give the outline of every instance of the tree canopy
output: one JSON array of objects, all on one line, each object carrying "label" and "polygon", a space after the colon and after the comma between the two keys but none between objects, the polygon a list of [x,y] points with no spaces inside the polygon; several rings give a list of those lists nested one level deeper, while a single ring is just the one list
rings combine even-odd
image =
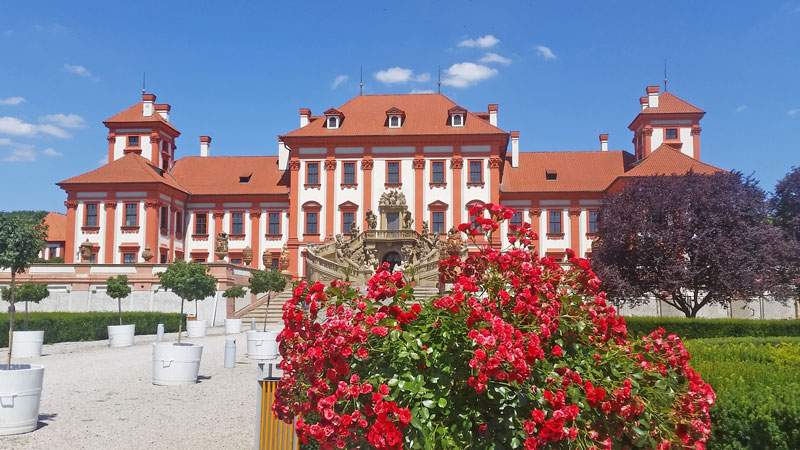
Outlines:
[{"label": "tree canopy", "polygon": [[38,254],[45,248],[47,227],[42,221],[26,216],[8,213],[0,215],[0,269],[10,269],[14,274],[22,273],[38,256]]},{"label": "tree canopy", "polygon": [[283,274],[279,270],[262,271],[254,271],[249,281],[249,287],[251,292],[257,295],[263,293],[282,291],[285,287],[287,282]]},{"label": "tree canopy", "polygon": [[777,184],[775,190],[775,194],[772,199],[776,224],[780,226],[793,236],[795,240],[800,240],[800,167],[793,167],[791,171],[782,179]]},{"label": "tree canopy", "polygon": [[[37,303],[49,296],[49,291],[46,283],[37,283],[30,281],[22,284],[16,288],[15,299],[17,301],[21,301]],[[2,297],[6,299],[10,298],[10,288],[2,288]]]},{"label": "tree canopy", "polygon": [[793,243],[782,230],[771,224],[767,217],[768,207],[764,193],[753,179],[737,173],[722,173],[706,175],[690,173],[684,176],[656,176],[630,182],[620,193],[606,197],[599,216],[598,239],[593,250],[593,264],[609,297],[634,305],[646,302],[648,295],[659,299],[683,312],[688,317],[695,317],[704,306],[715,303],[730,306],[731,300],[756,298],[766,293],[778,300],[787,300],[789,292],[779,275],[784,270],[788,255],[794,252]]},{"label": "tree canopy", "polygon": [[181,298],[181,306],[178,337],[178,343],[180,344],[184,300],[194,301],[203,299],[215,295],[216,291],[216,278],[208,273],[208,267],[202,264],[193,262],[186,262],[182,260],[176,260],[167,267],[166,271],[158,273],[163,288],[172,290],[177,295]]},{"label": "tree canopy", "polygon": [[116,299],[118,303],[119,317],[119,322],[122,326],[122,321],[121,300],[129,295],[131,291],[128,281],[127,275],[122,274],[115,277],[109,277],[107,280],[107,295],[112,298]]},{"label": "tree canopy", "polygon": [[246,293],[245,289],[241,286],[231,286],[222,293],[222,296],[226,298],[240,298],[245,297]]}]

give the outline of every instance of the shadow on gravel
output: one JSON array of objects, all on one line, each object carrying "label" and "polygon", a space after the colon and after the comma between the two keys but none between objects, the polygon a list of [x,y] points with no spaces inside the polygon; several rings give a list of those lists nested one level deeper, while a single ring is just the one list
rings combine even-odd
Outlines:
[{"label": "shadow on gravel", "polygon": [[39,414],[37,426],[37,430],[41,429],[49,425],[49,423],[46,423],[54,420],[58,414],[56,413],[52,413],[54,414]]},{"label": "shadow on gravel", "polygon": [[197,382],[198,384],[201,383],[206,380],[210,380],[211,378],[211,376],[207,376],[199,375],[197,378]]}]

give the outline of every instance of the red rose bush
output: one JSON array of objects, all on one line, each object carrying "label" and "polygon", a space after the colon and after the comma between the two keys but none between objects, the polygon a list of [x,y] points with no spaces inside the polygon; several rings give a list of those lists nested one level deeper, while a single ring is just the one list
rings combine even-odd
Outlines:
[{"label": "red rose bush", "polygon": [[[487,245],[465,259],[454,256],[440,264],[441,279],[453,285],[443,297],[417,301],[400,272],[390,273],[384,264],[369,281],[365,293],[335,280],[331,285],[300,283],[284,309],[285,328],[279,336],[283,375],[276,393],[274,413],[285,421],[295,420],[300,442],[314,449],[495,449],[508,448],[541,449],[703,449],[710,431],[709,410],[716,399],[712,390],[689,365],[689,356],[679,338],[659,330],[639,340],[629,339],[624,319],[608,304],[588,261],[571,255],[567,269],[552,258],[537,258],[532,246],[536,236],[527,223],[520,226],[509,225],[510,248],[502,251]],[[487,204],[469,210],[475,221],[458,228],[469,236],[485,235],[487,243],[514,211],[503,206]]]}]

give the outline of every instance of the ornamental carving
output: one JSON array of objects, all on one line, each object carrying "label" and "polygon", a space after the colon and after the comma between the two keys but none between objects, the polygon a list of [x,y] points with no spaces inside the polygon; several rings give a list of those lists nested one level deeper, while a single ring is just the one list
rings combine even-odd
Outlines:
[{"label": "ornamental carving", "polygon": [[104,202],[105,208],[109,209],[110,208],[116,208],[117,203],[116,200],[107,200]]},{"label": "ornamental carving", "polygon": [[88,239],[79,246],[79,250],[81,258],[81,262],[86,263],[90,261],[93,245]]},{"label": "ornamental carving", "polygon": [[149,246],[146,246],[141,255],[143,260],[148,263],[150,262],[150,261],[154,256]]},{"label": "ornamental carving", "polygon": [[493,157],[488,160],[490,168],[499,168],[501,163],[501,159],[499,158]]},{"label": "ornamental carving", "polygon": [[262,211],[260,210],[250,210],[250,214],[251,218],[260,218],[261,214],[262,216]]},{"label": "ornamental carving", "polygon": [[691,130],[691,135],[699,135],[702,129],[700,126],[694,125]]},{"label": "ornamental carving", "polygon": [[336,160],[325,160],[324,163],[324,168],[327,170],[335,170],[336,166]]},{"label": "ornamental carving", "polygon": [[379,201],[379,206],[383,207],[388,206],[406,206],[406,198],[402,191],[392,190],[383,193]]},{"label": "ornamental carving", "polygon": [[145,200],[145,202],[144,203],[147,208],[156,208],[160,206],[160,203],[156,200]]},{"label": "ornamental carving", "polygon": [[377,229],[378,224],[377,223],[377,217],[371,209],[366,211],[366,220],[368,228],[368,229],[373,230]]},{"label": "ornamental carving", "polygon": [[228,240],[227,233],[221,231],[216,238],[215,246],[215,250],[214,254],[216,255],[218,259],[223,260],[227,256],[228,252]]},{"label": "ornamental carving", "polygon": [[150,139],[152,143],[157,143],[161,142],[162,139],[160,135],[156,133],[153,133],[150,135]]},{"label": "ornamental carving", "polygon": [[579,208],[570,208],[569,210],[569,214],[573,216],[577,216],[580,215],[581,211],[581,209]]},{"label": "ornamental carving", "polygon": [[224,211],[216,210],[212,212],[212,216],[215,218],[223,218],[225,214],[225,212]]},{"label": "ornamental carving", "polygon": [[77,208],[78,204],[79,203],[75,200],[68,200],[64,202],[65,207],[74,209]]},{"label": "ornamental carving", "polygon": [[531,217],[538,217],[541,215],[542,211],[541,209],[537,208],[533,209],[530,209],[529,213]]},{"label": "ornamental carving", "polygon": [[114,134],[110,134],[107,136],[107,140],[111,143],[115,143],[116,141],[116,135]]},{"label": "ornamental carving", "polygon": [[652,136],[653,132],[653,129],[649,127],[645,127],[647,128],[644,128],[643,132],[645,136]]},{"label": "ornamental carving", "polygon": [[424,169],[425,165],[425,159],[414,159],[413,162],[413,167],[416,169]]},{"label": "ornamental carving", "polygon": [[301,165],[299,161],[295,160],[291,160],[288,162],[288,166],[291,171],[299,171]]},{"label": "ornamental carving", "polygon": [[362,169],[367,170],[371,170],[373,169],[374,161],[371,159],[365,159],[361,161],[361,165]]},{"label": "ornamental carving", "polygon": [[288,248],[285,243],[282,248],[279,260],[279,264],[280,268],[284,271],[288,270],[290,263],[290,254]]},{"label": "ornamental carving", "polygon": [[459,157],[457,158],[452,158],[451,160],[451,164],[453,169],[461,169],[463,166],[463,159]]},{"label": "ornamental carving", "polygon": [[250,265],[253,259],[253,251],[251,247],[247,246],[242,250],[242,261],[243,261],[245,265]]},{"label": "ornamental carving", "polygon": [[448,235],[446,243],[446,250],[448,255],[453,256],[459,256],[461,253],[464,245],[463,240],[461,236],[461,232],[455,227],[450,227],[452,228],[448,231]]},{"label": "ornamental carving", "polygon": [[262,261],[265,268],[265,269],[269,269],[272,267],[272,263],[273,257],[271,251],[267,250],[265,250],[262,255]]}]

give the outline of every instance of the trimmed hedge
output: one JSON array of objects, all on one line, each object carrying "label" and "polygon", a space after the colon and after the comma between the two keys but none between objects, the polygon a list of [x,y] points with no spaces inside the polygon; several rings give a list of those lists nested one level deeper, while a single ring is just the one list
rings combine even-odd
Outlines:
[{"label": "trimmed hedge", "polygon": [[[96,312],[80,313],[58,312],[34,312],[29,314],[29,330],[45,330],[44,343],[49,344],[61,342],[104,340],[108,339],[107,326],[112,325],[119,325],[119,315],[115,312]],[[136,324],[136,334],[155,334],[159,323],[163,323],[165,327],[165,332],[177,332],[179,313],[137,312],[123,312],[123,324]],[[6,347],[8,343],[8,336],[9,314],[0,314],[0,347]],[[24,323],[24,312],[15,314],[15,330],[22,330]]]},{"label": "trimmed hedge", "polygon": [[800,360],[800,337],[782,338],[757,338],[702,339],[687,341],[686,346],[692,358],[692,366],[713,388],[717,396],[716,404],[711,408],[711,435],[708,442],[708,450],[778,449],[783,450],[800,449]]},{"label": "trimmed hedge", "polygon": [[741,337],[800,336],[800,320],[766,320],[744,319],[699,319],[655,317],[625,317],[630,336],[637,337],[648,334],[660,327],[664,328],[667,333],[675,334],[683,339]]}]

